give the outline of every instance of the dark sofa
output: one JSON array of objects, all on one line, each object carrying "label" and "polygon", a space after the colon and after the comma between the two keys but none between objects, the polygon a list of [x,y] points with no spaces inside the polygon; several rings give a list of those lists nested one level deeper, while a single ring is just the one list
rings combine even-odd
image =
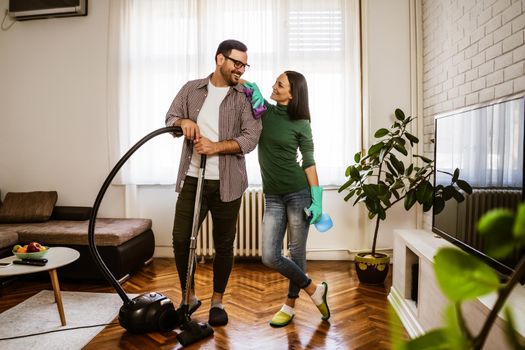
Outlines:
[{"label": "dark sofa", "polygon": [[[15,244],[25,244],[35,241],[47,246],[63,246],[73,248],[80,252],[80,259],[58,270],[60,278],[79,279],[102,279],[103,276],[93,261],[88,245],[88,226],[91,207],[73,207],[55,206],[57,195],[55,191],[44,192],[8,193],[3,203],[0,207],[0,257],[10,256],[12,248]],[[155,244],[151,219],[115,218],[97,218],[95,230],[95,240],[99,252],[106,265],[117,279],[122,281],[128,278],[130,274],[140,269],[152,260]]]}]

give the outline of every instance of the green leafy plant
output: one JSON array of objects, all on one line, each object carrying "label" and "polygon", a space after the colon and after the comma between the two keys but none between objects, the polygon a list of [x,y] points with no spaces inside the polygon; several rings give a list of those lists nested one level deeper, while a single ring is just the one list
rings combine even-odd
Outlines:
[{"label": "green leafy plant", "polygon": [[[439,287],[450,302],[446,312],[446,326],[429,332],[408,342],[403,342],[398,339],[394,341],[395,349],[400,350],[419,349],[417,350],[446,349],[478,350],[483,348],[489,332],[506,300],[515,286],[525,277],[525,256],[522,257],[508,281],[504,284],[500,283],[497,274],[481,260],[456,248],[442,248],[436,253],[434,267]],[[507,209],[497,209],[487,213],[480,220],[478,224],[478,231],[485,238],[487,253],[496,258],[504,258],[515,250],[525,248],[525,202],[518,207],[516,214]],[[497,299],[478,334],[473,334],[466,324],[461,307],[463,302],[494,292],[497,292]],[[512,349],[519,350],[525,349],[525,344],[515,329],[513,316],[509,308],[505,308],[505,313],[507,321],[505,331],[509,345]]]},{"label": "green leafy plant", "polygon": [[[368,210],[368,217],[376,220],[371,254],[375,256],[380,221],[386,219],[387,211],[395,204],[403,200],[406,211],[412,208],[415,203],[421,204],[425,212],[434,207],[435,212],[439,213],[443,210],[446,201],[453,198],[460,203],[465,198],[460,189],[469,194],[472,193],[472,189],[466,181],[459,179],[459,169],[455,169],[454,173],[448,173],[451,177],[450,184],[434,186],[429,180],[433,173],[434,167],[434,161],[424,156],[415,154],[409,157],[409,151],[414,145],[419,143],[419,139],[407,131],[408,126],[415,118],[410,116],[406,117],[402,109],[396,109],[394,113],[396,120],[389,129],[381,128],[376,131],[374,137],[379,140],[369,148],[366,155],[362,157],[360,152],[356,153],[354,157],[355,164],[348,166],[344,175],[349,179],[339,188],[339,192],[346,191],[345,201],[355,198],[353,205],[363,202]],[[422,165],[417,165],[416,158],[421,159]]]}]

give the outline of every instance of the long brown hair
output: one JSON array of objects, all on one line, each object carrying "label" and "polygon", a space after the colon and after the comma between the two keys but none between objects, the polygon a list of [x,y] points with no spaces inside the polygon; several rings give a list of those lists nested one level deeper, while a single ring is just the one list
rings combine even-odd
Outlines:
[{"label": "long brown hair", "polygon": [[284,73],[286,74],[289,82],[292,98],[289,103],[287,109],[289,115],[292,120],[311,120],[310,115],[308,97],[308,90],[307,83],[305,77],[301,73],[293,71],[285,71]]}]

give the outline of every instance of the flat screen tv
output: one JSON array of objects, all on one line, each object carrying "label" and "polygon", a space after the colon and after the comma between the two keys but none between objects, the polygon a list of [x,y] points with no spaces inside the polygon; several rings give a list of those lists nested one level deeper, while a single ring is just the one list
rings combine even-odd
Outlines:
[{"label": "flat screen tv", "polygon": [[435,162],[434,179],[435,185],[450,183],[450,175],[457,167],[460,171],[460,178],[466,180],[474,190],[471,195],[464,194],[465,200],[459,203],[454,200],[447,201],[444,208],[439,214],[433,213],[432,228],[434,232],[468,252],[481,258],[504,277],[511,274],[525,250],[515,251],[512,256],[506,259],[497,259],[487,254],[482,237],[477,233],[476,225],[480,217],[488,211],[495,208],[508,208],[515,211],[518,204],[524,201],[524,165],[525,94],[520,94],[505,99],[436,116],[435,121]]}]

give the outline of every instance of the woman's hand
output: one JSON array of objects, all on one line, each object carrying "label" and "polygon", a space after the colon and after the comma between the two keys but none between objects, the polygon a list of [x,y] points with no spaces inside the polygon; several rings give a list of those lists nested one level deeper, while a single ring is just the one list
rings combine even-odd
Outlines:
[{"label": "woman's hand", "polygon": [[252,83],[246,82],[242,85],[247,88],[252,90],[252,96],[251,101],[252,107],[254,110],[263,105],[264,105],[264,99],[256,83]]},{"label": "woman's hand", "polygon": [[319,186],[312,186],[310,189],[311,193],[312,203],[310,207],[307,209],[311,212],[311,217],[310,224],[314,224],[318,223],[321,218],[322,214],[322,188]]}]

